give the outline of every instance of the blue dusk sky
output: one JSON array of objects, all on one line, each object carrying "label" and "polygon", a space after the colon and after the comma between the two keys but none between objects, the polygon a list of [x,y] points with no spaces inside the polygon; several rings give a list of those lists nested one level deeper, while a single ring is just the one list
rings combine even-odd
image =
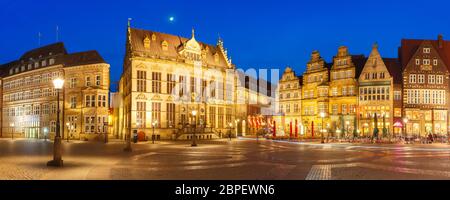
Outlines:
[{"label": "blue dusk sky", "polygon": [[224,40],[224,45],[238,68],[278,68],[282,70],[288,65],[293,67],[298,75],[302,73],[312,50],[319,50],[324,58],[329,62],[339,46],[346,45],[352,54],[369,54],[373,43],[378,42],[381,54],[385,57],[396,57],[401,38],[419,38],[436,39],[438,34],[443,34],[445,39],[450,38],[450,26],[449,1],[422,1],[395,1],[391,0],[365,1],[325,1],[321,0],[295,1],[280,0],[268,1],[258,1],[230,0],[224,1],[182,0],[130,0],[126,1],[82,0],[73,1],[29,0],[0,0],[0,63],[6,63],[19,58],[26,51],[38,47],[38,33],[42,33],[41,46],[56,42],[56,26],[59,26],[59,37],[70,53],[88,50],[97,50],[111,66],[111,81],[118,81],[122,71],[122,65],[125,48],[125,42],[127,19],[132,18],[132,27],[190,37],[192,26],[196,31],[196,39],[205,43],[216,44],[218,33]]}]

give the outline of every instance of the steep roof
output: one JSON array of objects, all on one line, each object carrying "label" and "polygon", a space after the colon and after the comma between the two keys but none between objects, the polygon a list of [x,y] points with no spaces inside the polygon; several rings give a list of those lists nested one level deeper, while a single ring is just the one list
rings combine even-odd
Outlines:
[{"label": "steep roof", "polygon": [[[134,28],[130,28],[130,34],[129,41],[131,46],[131,50],[134,56],[151,57],[156,57],[162,59],[183,59],[179,53],[190,39],[179,36],[158,32],[153,31]],[[228,60],[220,48],[219,45],[212,45],[200,42],[197,43],[201,46],[202,53],[204,52],[206,57],[202,61],[209,65],[227,67],[229,62]],[[147,37],[150,42],[149,48],[145,48],[144,41]],[[167,42],[167,50],[163,50],[162,44],[164,41]],[[217,52],[219,58],[217,63],[214,57]]]},{"label": "steep roof", "polygon": [[[97,51],[91,51],[81,52],[70,54],[69,55],[62,42],[51,44],[27,51],[17,60],[1,65],[0,74],[3,77],[8,76],[10,69],[23,66],[26,66],[23,72],[21,68],[16,74],[28,71],[28,64],[32,64],[33,68],[30,70],[34,70],[34,64],[38,63],[39,67],[41,68],[63,64],[63,67],[101,63],[106,63],[104,59],[100,55]],[[47,60],[47,64],[45,66],[41,66],[41,61]],[[54,63],[50,66],[48,59],[53,59]]]},{"label": "steep roof", "polygon": [[67,54],[67,52],[62,42],[57,42],[59,43],[56,43],[44,46],[25,52],[20,58],[20,60],[29,61],[27,60],[34,59],[38,59],[41,57],[45,57],[53,55],[63,55]]},{"label": "steep roof", "polygon": [[93,50],[89,51],[81,52],[70,54],[65,56],[64,61],[64,66],[67,67],[83,65],[95,64],[100,63],[106,63],[105,61],[97,51]]},{"label": "steep roof", "polygon": [[400,63],[398,59],[396,58],[382,58],[384,63],[390,74],[393,78],[394,84],[401,84],[402,82],[402,68]]},{"label": "steep roof", "polygon": [[[426,41],[430,42],[432,45],[437,51],[439,55],[449,69],[450,71],[450,41],[446,41],[441,38],[443,37],[439,35],[438,40],[432,40],[410,39],[402,39],[401,42],[401,46],[400,46],[398,51],[399,57],[401,63],[402,69],[404,69],[421,44]],[[439,42],[441,42],[441,45],[439,45]]]},{"label": "steep roof", "polygon": [[363,55],[352,55],[352,62],[354,63],[355,67],[355,78],[357,79],[360,75],[364,67],[367,60],[367,58]]}]

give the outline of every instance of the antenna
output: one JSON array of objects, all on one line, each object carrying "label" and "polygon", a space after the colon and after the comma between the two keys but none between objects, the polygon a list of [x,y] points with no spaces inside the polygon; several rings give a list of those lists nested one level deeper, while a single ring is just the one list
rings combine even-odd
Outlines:
[{"label": "antenna", "polygon": [[42,36],[41,32],[38,32],[38,45],[40,48],[41,44],[41,36]]},{"label": "antenna", "polygon": [[59,27],[57,24],[56,29],[56,42],[60,41],[59,40]]}]

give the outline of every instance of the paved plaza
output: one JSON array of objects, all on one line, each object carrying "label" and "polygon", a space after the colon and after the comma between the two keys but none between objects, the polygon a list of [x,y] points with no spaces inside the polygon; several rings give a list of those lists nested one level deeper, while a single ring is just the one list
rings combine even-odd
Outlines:
[{"label": "paved plaza", "polygon": [[170,180],[174,179],[193,180],[207,180],[216,179],[237,180],[241,179],[262,180],[283,180],[287,179],[302,180],[391,179],[450,179],[450,144],[424,144],[420,145],[396,144],[321,144],[312,142],[300,143],[278,141],[246,139],[199,141],[199,147],[191,147],[189,141],[159,141],[153,144],[151,142],[132,144],[133,152],[127,153],[121,151],[125,145],[123,141],[112,141],[107,144],[96,142],[89,142],[63,141],[63,152],[64,168],[47,167],[45,163],[52,158],[52,142],[43,140],[9,139],[0,139],[0,179],[13,180],[17,179],[36,180],[59,179],[91,180],[130,179]]}]

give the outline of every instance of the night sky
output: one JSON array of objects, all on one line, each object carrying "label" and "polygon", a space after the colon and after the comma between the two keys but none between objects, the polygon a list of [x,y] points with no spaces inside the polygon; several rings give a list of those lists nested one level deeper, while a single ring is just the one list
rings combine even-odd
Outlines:
[{"label": "night sky", "polygon": [[[387,1],[383,0],[362,2],[341,0],[336,2],[318,0],[301,2],[280,0],[272,1],[237,1],[233,0],[221,1],[201,1],[145,0],[111,1],[96,0],[58,1],[42,0],[36,1],[0,0],[0,63],[5,63],[19,58],[25,51],[38,47],[38,32],[42,34],[41,45],[54,43],[56,39],[56,26],[59,26],[60,40],[64,42],[69,52],[76,52],[97,49],[107,62],[111,64],[111,81],[117,81],[121,73],[124,54],[127,18],[133,18],[132,25],[134,27],[190,37],[192,27],[196,28],[196,40],[216,45],[218,34],[224,39],[224,44],[238,68],[283,68],[288,65],[293,67],[299,74],[303,72],[312,50],[319,50],[324,58],[328,61],[336,54],[338,46],[344,45],[349,46],[350,53],[369,55],[373,42],[378,42],[381,54],[385,57],[396,57],[401,38],[423,38],[436,39],[439,33],[443,34],[445,39],[450,39],[450,24],[449,3],[445,1]],[[170,17],[175,18],[171,23]]]}]

